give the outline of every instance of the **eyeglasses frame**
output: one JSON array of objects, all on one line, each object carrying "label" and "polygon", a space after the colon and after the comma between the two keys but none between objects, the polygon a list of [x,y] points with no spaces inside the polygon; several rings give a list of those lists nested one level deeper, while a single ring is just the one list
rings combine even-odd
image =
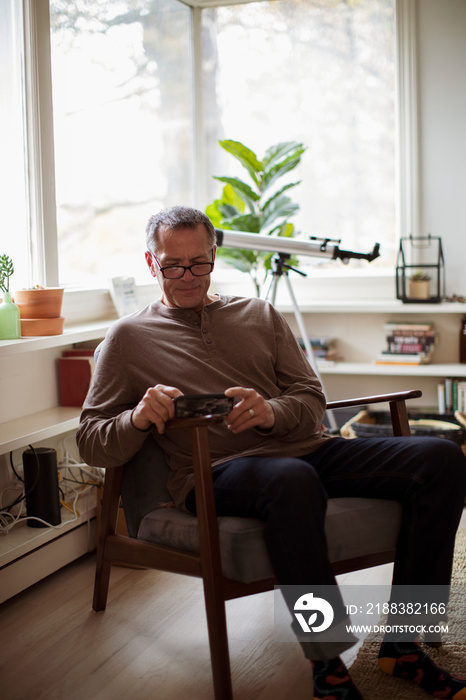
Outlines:
[{"label": "eyeglasses frame", "polygon": [[[176,265],[172,265],[162,266],[156,257],[155,254],[150,251],[148,251],[150,255],[156,263],[164,279],[172,280],[175,279],[181,279],[185,274],[186,270],[189,270],[191,274],[195,277],[200,277],[209,275],[212,271],[215,263],[214,256],[214,246],[211,250],[212,256],[212,261],[194,263],[190,266]],[[165,270],[175,268],[182,268],[183,272],[180,276],[176,277],[166,277]],[[200,275],[193,272],[192,268],[199,265],[210,265],[210,271]]]}]

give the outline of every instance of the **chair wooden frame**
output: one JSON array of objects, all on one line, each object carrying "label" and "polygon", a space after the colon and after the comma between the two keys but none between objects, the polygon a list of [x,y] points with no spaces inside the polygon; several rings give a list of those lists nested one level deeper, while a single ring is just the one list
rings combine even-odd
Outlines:
[{"label": "chair wooden frame", "polygon": [[[105,611],[112,563],[127,564],[203,578],[206,612],[215,696],[216,700],[233,700],[225,608],[227,600],[271,590],[277,582],[274,577],[251,583],[243,583],[226,578],[222,575],[218,530],[211,470],[208,428],[211,423],[223,419],[216,417],[206,418],[173,420],[167,423],[166,429],[189,428],[191,432],[200,551],[198,555],[116,534],[116,528],[124,466],[107,469],[103,494],[100,529],[98,536],[97,558],[93,604],[94,611]],[[327,408],[334,409],[388,402],[391,416],[394,436],[410,436],[406,400],[418,398],[423,394],[419,389],[395,393],[330,402]],[[393,561],[395,550],[388,550],[366,556],[337,562],[333,567],[336,574],[357,570]]]}]

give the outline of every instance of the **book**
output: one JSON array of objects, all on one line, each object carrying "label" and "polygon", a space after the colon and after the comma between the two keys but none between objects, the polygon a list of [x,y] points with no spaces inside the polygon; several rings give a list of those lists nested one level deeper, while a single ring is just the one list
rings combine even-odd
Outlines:
[{"label": "book", "polygon": [[412,329],[406,330],[390,329],[392,330],[387,330],[387,337],[393,337],[402,341],[406,342],[410,338],[416,338],[435,339],[437,334],[434,329],[428,330],[416,330]]},{"label": "book", "polygon": [[65,357],[94,357],[95,349],[93,348],[76,348],[72,349],[63,351],[62,356]]},{"label": "book", "polygon": [[388,347],[388,351],[394,354],[401,353],[412,354],[426,352],[426,353],[430,351],[432,347],[433,343],[416,342],[408,343],[404,343],[392,342],[388,339],[387,343]]},{"label": "book", "polygon": [[459,381],[458,383],[457,402],[457,406],[456,410],[462,413],[466,413],[466,381]]},{"label": "book", "polygon": [[384,330],[389,331],[429,331],[433,330],[433,322],[419,323],[401,322],[393,321],[389,321],[384,324]]},{"label": "book", "polygon": [[60,389],[60,402],[62,406],[82,407],[91,383],[94,370],[94,359],[90,356],[87,355],[83,356],[66,356],[58,358],[59,379]]},{"label": "book", "polygon": [[451,413],[453,409],[453,378],[446,378],[444,384],[445,382],[445,409],[446,413]]},{"label": "book", "polygon": [[415,365],[426,364],[430,362],[430,355],[424,352],[416,353],[392,353],[384,351],[378,355],[375,361],[375,364],[408,365]]},{"label": "book", "polygon": [[446,412],[445,399],[445,386],[444,382],[440,382],[437,386],[438,408],[439,414],[445,414]]}]

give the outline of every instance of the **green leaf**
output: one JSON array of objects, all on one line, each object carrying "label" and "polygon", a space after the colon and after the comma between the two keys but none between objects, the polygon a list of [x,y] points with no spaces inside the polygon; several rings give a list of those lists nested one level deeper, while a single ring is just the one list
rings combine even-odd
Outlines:
[{"label": "green leaf", "polygon": [[282,142],[270,147],[266,152],[265,156],[262,162],[264,171],[268,170],[280,160],[286,156],[295,155],[293,156],[300,155],[307,149],[304,148],[302,143],[291,141],[293,142]]},{"label": "green leaf", "polygon": [[14,271],[14,267],[12,259],[8,255],[4,254],[0,256],[0,289],[4,292],[9,292],[9,278],[13,275]]},{"label": "green leaf", "polygon": [[270,205],[273,201],[275,199],[282,195],[283,193],[289,189],[298,185],[301,184],[301,180],[296,182],[287,184],[280,189],[275,192],[262,206],[262,210],[265,211]]},{"label": "green leaf", "polygon": [[281,226],[279,226],[274,235],[285,237],[293,237],[295,228],[293,224],[288,222],[284,222]]},{"label": "green leaf", "polygon": [[239,212],[243,213],[245,209],[245,204],[243,200],[236,192],[231,185],[227,184],[224,188],[222,194],[222,199],[225,204],[229,204],[235,207]]},{"label": "green leaf", "polygon": [[265,229],[269,228],[277,219],[282,218],[286,219],[286,218],[295,214],[299,210],[299,206],[291,201],[289,197],[282,196],[272,200],[269,207],[263,211],[263,219],[262,228]]},{"label": "green leaf", "polygon": [[249,173],[255,183],[259,185],[259,180],[258,173],[261,173],[263,169],[262,163],[257,158],[256,154],[251,150],[238,141],[230,140],[219,141],[220,146],[236,158]]},{"label": "green leaf", "polygon": [[269,188],[278,178],[282,176],[286,173],[294,169],[300,162],[301,155],[296,156],[292,156],[288,158],[276,165],[271,168],[264,176],[262,180],[262,192]]},{"label": "green leaf", "polygon": [[249,199],[256,201],[260,200],[260,195],[257,193],[246,183],[237,178],[232,177],[228,177],[214,176],[214,180],[215,179],[228,184],[238,193],[245,195]]},{"label": "green leaf", "polygon": [[222,216],[222,222],[228,222],[234,218],[242,215],[242,212],[239,212],[237,208],[231,205],[225,204],[221,204],[219,208],[220,212]]},{"label": "green leaf", "polygon": [[233,230],[255,233],[259,233],[261,230],[261,220],[258,216],[245,214],[244,215],[229,217],[228,222],[232,227]]},{"label": "green leaf", "polygon": [[243,272],[250,273],[257,262],[257,256],[254,251],[234,249],[220,247],[217,254],[226,262]]},{"label": "green leaf", "polygon": [[208,216],[212,223],[214,227],[220,227],[222,222],[223,217],[220,211],[220,207],[223,201],[217,199],[209,205],[207,207],[205,211],[206,215]]}]

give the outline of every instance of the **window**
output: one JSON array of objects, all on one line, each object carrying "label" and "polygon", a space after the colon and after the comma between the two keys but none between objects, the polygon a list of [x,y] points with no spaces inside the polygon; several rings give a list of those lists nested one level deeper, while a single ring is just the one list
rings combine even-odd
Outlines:
[{"label": "window", "polygon": [[144,226],[149,217],[164,206],[181,202],[192,202],[192,159],[190,33],[190,9],[174,0],[153,3],[148,0],[122,0],[116,3],[87,0],[77,3],[72,0],[51,0],[51,42],[58,241],[60,284],[79,286],[106,286],[108,278],[121,275],[139,276],[147,281],[147,268],[144,262]]},{"label": "window", "polygon": [[[395,118],[395,6],[405,8],[396,18],[403,23],[410,3],[403,0],[360,0],[356,4],[337,0],[274,0],[213,7],[211,2],[167,0],[79,0],[6,0],[1,6],[2,101],[0,109],[12,139],[2,145],[6,155],[0,161],[3,194],[7,190],[7,233],[2,232],[2,243],[12,231],[10,250],[33,283],[34,270],[43,269],[43,283],[80,287],[106,287],[109,276],[130,275],[145,284],[148,280],[143,258],[143,231],[147,218],[159,208],[181,202],[204,207],[218,194],[219,183],[211,176],[229,174],[232,163],[217,143],[222,137],[242,140],[260,155],[273,143],[294,138],[308,146],[297,176],[303,183],[292,192],[302,211],[293,221],[304,234],[342,239],[343,247],[368,252],[376,241],[381,242],[383,257],[374,264],[393,270],[396,249]],[[416,179],[401,167],[406,198],[416,199]],[[402,145],[414,143],[416,135],[404,128]],[[26,18],[26,57],[22,55],[24,5]],[[415,84],[407,82],[403,85],[404,97]],[[416,124],[406,112],[403,124]],[[41,111],[53,104],[53,115]],[[413,40],[408,31],[403,41]],[[42,256],[47,265],[36,262]]]},{"label": "window", "polygon": [[[299,179],[303,183],[290,194],[300,206],[300,213],[292,220],[303,235],[342,239],[342,248],[370,252],[377,241],[381,244],[382,257],[371,265],[394,266],[396,241],[395,112],[395,0],[366,0],[359,2],[308,0],[276,0],[238,6],[220,7],[203,11],[204,45],[205,118],[208,140],[206,172],[212,174],[245,176],[241,166],[234,170],[235,161],[218,146],[218,139],[234,139],[245,143],[261,158],[268,147],[281,141],[294,140],[308,146],[298,170],[291,172],[290,182]],[[222,185],[210,177],[209,200],[220,195]]]},{"label": "window", "polygon": [[24,58],[22,46],[22,19],[21,6],[13,1],[6,0],[0,4],[0,120],[3,132],[0,149],[0,200],[2,216],[2,227],[0,235],[0,254],[7,254],[14,260],[15,272],[11,280],[12,290],[28,285],[29,260],[28,245],[28,205],[26,195],[26,166],[25,155],[22,70]]}]

